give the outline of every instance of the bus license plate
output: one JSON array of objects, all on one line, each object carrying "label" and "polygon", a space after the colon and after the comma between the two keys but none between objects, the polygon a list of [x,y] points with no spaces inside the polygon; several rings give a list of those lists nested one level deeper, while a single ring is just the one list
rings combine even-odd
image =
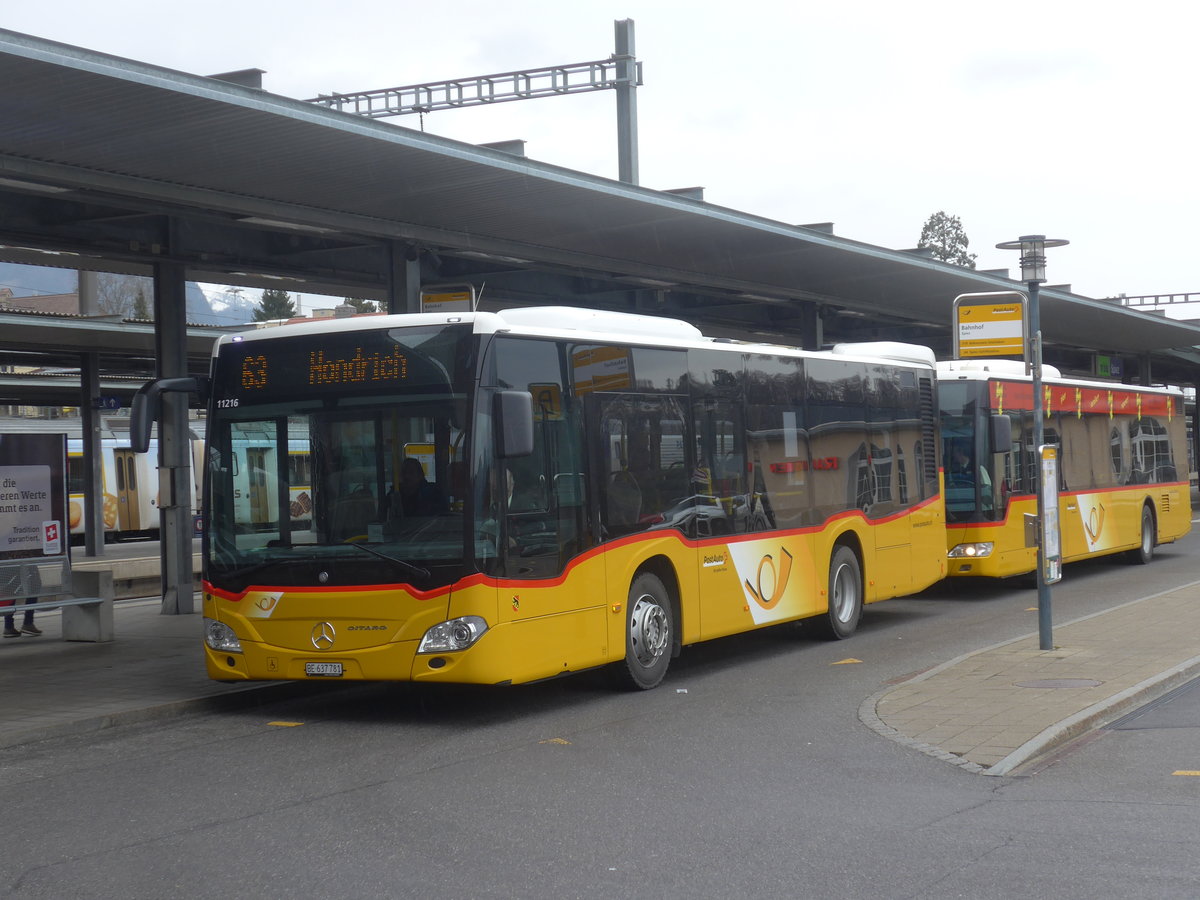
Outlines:
[{"label": "bus license plate", "polygon": [[310,662],[305,664],[305,675],[310,676],[339,677],[343,675],[343,663],[321,662]]}]

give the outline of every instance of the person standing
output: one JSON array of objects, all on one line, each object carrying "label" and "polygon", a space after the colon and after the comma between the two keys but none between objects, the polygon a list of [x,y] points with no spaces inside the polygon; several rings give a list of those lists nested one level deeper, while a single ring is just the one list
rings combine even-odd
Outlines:
[{"label": "person standing", "polygon": [[[43,633],[34,623],[34,615],[33,610],[24,610],[23,626],[19,630],[14,626],[15,608],[13,612],[7,612],[4,617],[4,623],[3,638],[16,638],[22,635],[38,636]],[[26,605],[36,603],[37,597],[27,597],[25,601]]]}]

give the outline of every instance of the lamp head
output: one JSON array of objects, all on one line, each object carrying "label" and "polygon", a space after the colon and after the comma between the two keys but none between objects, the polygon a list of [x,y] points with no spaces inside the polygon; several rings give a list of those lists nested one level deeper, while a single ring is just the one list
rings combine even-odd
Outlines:
[{"label": "lamp head", "polygon": [[1022,273],[1022,280],[1028,283],[1034,282],[1043,283],[1047,280],[1045,249],[1049,247],[1057,247],[1067,245],[1069,241],[1061,239],[1048,239],[1043,235],[1024,235],[1015,241],[1003,242],[996,245],[998,249],[1021,250],[1020,262]]}]

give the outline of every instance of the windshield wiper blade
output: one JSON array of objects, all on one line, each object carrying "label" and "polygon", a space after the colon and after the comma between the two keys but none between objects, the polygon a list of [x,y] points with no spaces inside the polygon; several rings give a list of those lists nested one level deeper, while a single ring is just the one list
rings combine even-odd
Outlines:
[{"label": "windshield wiper blade", "polygon": [[[298,561],[294,558],[288,557],[277,557],[242,566],[229,565],[225,573],[226,577],[246,578],[264,570],[285,563],[289,564]],[[316,558],[310,556],[304,561],[311,561]]]},{"label": "windshield wiper blade", "polygon": [[400,558],[392,556],[362,543],[349,542],[347,545],[363,551],[395,564],[402,569],[422,579],[428,579],[432,576],[429,570]]}]

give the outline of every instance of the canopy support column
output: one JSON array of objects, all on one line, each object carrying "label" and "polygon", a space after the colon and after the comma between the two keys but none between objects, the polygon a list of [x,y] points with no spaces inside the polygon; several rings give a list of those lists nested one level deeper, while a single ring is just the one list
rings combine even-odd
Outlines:
[{"label": "canopy support column", "polygon": [[[190,614],[194,611],[193,536],[190,444],[188,424],[188,394],[179,392],[167,392],[162,395],[159,425],[159,482],[158,486],[161,551],[162,615]],[[186,293],[185,270],[181,263],[159,262],[154,265],[154,295],[156,378],[182,377],[188,375],[186,346]],[[154,485],[144,485],[142,490],[154,490]]]},{"label": "canopy support column", "polygon": [[387,307],[387,312],[392,314],[407,313],[416,313],[421,311],[421,280],[419,250],[418,246],[394,240],[389,246],[390,262]]},{"label": "canopy support column", "polygon": [[[85,540],[84,551],[86,557],[103,556],[104,548],[103,485],[101,451],[101,425],[100,414],[96,404],[100,396],[99,375],[99,358],[97,353],[83,353],[80,358],[81,390],[80,406],[82,422],[82,453],[84,476],[84,498],[83,519]],[[99,315],[97,272],[79,270],[78,275],[78,290],[81,315],[88,316]]]}]

